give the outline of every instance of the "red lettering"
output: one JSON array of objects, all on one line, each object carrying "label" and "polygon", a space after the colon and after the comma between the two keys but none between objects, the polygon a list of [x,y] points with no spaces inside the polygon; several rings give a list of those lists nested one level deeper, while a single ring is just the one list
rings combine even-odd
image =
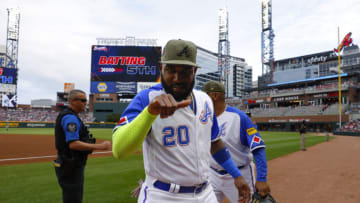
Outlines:
[{"label": "red lettering", "polygon": [[117,65],[118,64],[120,59],[122,58],[118,56],[116,57],[115,58],[115,65]]},{"label": "red lettering", "polygon": [[129,57],[123,57],[125,56],[121,57],[121,65],[125,65],[125,64],[128,60]]},{"label": "red lettering", "polygon": [[107,57],[105,56],[101,56],[99,61],[99,65],[105,65],[107,60]]},{"label": "red lettering", "polygon": [[4,74],[3,73],[3,69],[1,67],[0,69],[0,75]]},{"label": "red lettering", "polygon": [[[124,56],[111,56],[107,57],[105,56],[101,56],[99,60],[99,65],[145,65],[146,61],[146,58],[144,57]],[[1,69],[0,71],[0,76],[1,74]]]},{"label": "red lettering", "polygon": [[137,63],[137,57],[130,57],[129,56],[130,60],[128,60],[128,64],[126,65],[136,65]]},{"label": "red lettering", "polygon": [[107,63],[108,64],[114,64],[114,57],[109,57]]},{"label": "red lettering", "polygon": [[146,59],[145,57],[139,57],[138,60],[138,64],[141,65],[145,65]]}]

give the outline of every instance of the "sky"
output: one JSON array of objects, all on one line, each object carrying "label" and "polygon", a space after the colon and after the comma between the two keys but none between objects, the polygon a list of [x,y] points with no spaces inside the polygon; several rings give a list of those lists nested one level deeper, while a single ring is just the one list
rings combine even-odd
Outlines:
[{"label": "sky", "polygon": [[[38,99],[49,99],[56,100],[56,92],[63,91],[65,81],[75,83],[75,88],[84,90],[89,94],[90,86],[90,74],[91,46],[97,43],[96,38],[124,38],[129,35],[138,38],[144,38],[157,39],[157,45],[163,47],[169,39],[183,39],[192,41],[199,46],[217,53],[218,39],[218,17],[219,9],[227,7],[229,15],[229,29],[230,55],[243,58],[253,69],[253,80],[257,80],[257,76],[261,75],[261,0],[184,0],[180,1],[166,0],[63,0],[59,1],[51,0],[0,0],[0,44],[6,45],[7,8],[20,8],[20,29],[18,63],[18,104],[30,104],[31,100]],[[272,0],[274,40],[274,56],[277,60],[332,50],[338,43],[338,26],[340,31],[340,41],[348,32],[352,32],[353,43],[358,44],[360,40],[360,0]]]}]

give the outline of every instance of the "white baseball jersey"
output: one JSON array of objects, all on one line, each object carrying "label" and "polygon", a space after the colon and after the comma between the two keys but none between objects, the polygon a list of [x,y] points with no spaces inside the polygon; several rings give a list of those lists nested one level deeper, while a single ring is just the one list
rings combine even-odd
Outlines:
[{"label": "white baseball jersey", "polygon": [[[219,132],[221,139],[227,147],[230,153],[232,158],[237,166],[240,167],[240,171],[243,177],[250,187],[250,192],[253,193],[255,184],[254,168],[254,164],[252,163],[253,157],[251,152],[257,148],[266,147],[255,126],[246,114],[235,108],[227,106],[225,110],[221,115],[217,117],[220,132]],[[220,203],[225,196],[229,199],[231,203],[238,202],[238,192],[234,185],[233,179],[229,173],[223,175],[213,170],[211,170],[210,180],[217,198]],[[224,170],[213,158],[210,163],[212,168],[214,168],[219,171],[223,171]]]},{"label": "white baseball jersey", "polygon": [[[174,114],[167,118],[163,119],[158,116],[154,122],[143,144],[143,155],[145,170],[147,175],[164,182],[177,184],[183,186],[191,186],[203,183],[208,180],[209,172],[209,165],[211,141],[218,140],[219,131],[211,99],[204,92],[193,90],[192,92],[193,98],[190,106],[176,110]],[[139,93],[128,106],[120,120],[130,122],[157,96],[165,93],[161,84],[160,84]]]},{"label": "white baseball jersey", "polygon": [[[230,152],[232,158],[237,166],[244,166],[250,164],[254,158],[250,152],[258,148],[265,147],[264,143],[255,126],[246,114],[239,110],[231,106],[227,106],[225,110],[221,115],[217,117],[220,132],[219,133],[221,139],[227,147]],[[219,170],[224,170],[213,158],[210,163],[211,167],[215,168]]]}]

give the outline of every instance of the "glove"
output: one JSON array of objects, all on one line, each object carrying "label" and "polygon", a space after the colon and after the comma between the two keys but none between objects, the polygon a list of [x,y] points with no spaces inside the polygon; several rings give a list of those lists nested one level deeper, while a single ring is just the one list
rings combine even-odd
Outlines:
[{"label": "glove", "polygon": [[255,192],[252,196],[252,198],[251,203],[276,203],[276,201],[270,194],[270,193],[268,194],[264,197],[263,197],[257,192]]}]

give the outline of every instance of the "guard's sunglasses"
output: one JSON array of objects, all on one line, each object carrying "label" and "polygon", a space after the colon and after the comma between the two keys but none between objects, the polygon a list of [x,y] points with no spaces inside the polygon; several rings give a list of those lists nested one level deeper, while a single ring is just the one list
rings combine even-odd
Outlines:
[{"label": "guard's sunglasses", "polygon": [[78,100],[84,103],[85,102],[87,102],[87,99],[76,98],[73,100]]}]

